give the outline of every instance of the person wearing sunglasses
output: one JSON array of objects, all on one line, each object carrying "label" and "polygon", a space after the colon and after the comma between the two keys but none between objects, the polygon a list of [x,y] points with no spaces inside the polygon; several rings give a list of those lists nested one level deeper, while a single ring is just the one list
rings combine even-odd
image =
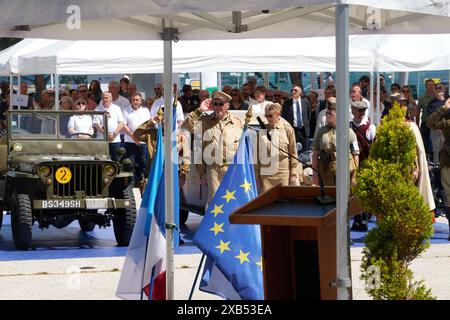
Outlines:
[{"label": "person wearing sunglasses", "polygon": [[[336,186],[336,98],[332,97],[327,100],[326,118],[327,124],[319,129],[316,134],[312,146],[312,161],[313,175],[313,181],[315,185],[319,185],[319,178],[317,170],[322,178],[324,185],[329,186]],[[349,128],[349,170],[350,180],[353,186],[355,183],[354,176],[359,163],[359,148],[356,136],[352,129]]]},{"label": "person wearing sunglasses", "polygon": [[282,116],[294,129],[296,138],[296,142],[300,142],[302,145],[302,149],[300,152],[307,150],[308,146],[308,139],[310,136],[310,130],[311,108],[310,104],[307,99],[302,97],[302,89],[300,85],[293,85],[292,90],[292,98],[285,101],[282,106]]},{"label": "person wearing sunglasses", "polygon": [[405,85],[404,85],[401,90],[401,95],[403,100],[407,101],[408,115],[411,120],[415,121],[417,125],[419,125],[420,117],[419,119],[420,110],[417,105],[411,93],[411,90],[409,86]]},{"label": "person wearing sunglasses", "polygon": [[[231,96],[221,91],[215,91],[212,95],[212,99],[206,99],[201,103],[199,108],[191,112],[183,123],[181,128],[197,135],[201,133],[202,145],[202,164],[197,166],[200,177],[206,176],[208,187],[208,204],[212,200],[213,196],[225,174],[229,166],[232,162],[238,146],[239,140],[242,134],[243,124],[241,120],[231,114],[228,110],[230,106]],[[204,113],[209,110],[212,105],[213,112],[209,114]]]},{"label": "person wearing sunglasses", "polygon": [[239,90],[235,88],[231,91],[231,95],[232,99],[230,103],[230,109],[233,110],[248,110],[249,107],[247,103],[245,103],[243,98]]},{"label": "person wearing sunglasses", "polygon": [[86,110],[94,110],[97,106],[98,104],[94,101],[91,102],[89,98],[89,97],[91,93],[88,89],[87,85],[85,84],[81,84],[78,89],[78,97],[75,101],[79,99],[82,99],[87,102],[86,106]]},{"label": "person wearing sunglasses", "polygon": [[86,109],[87,101],[81,98],[76,101],[75,106],[75,110],[80,112],[70,117],[68,124],[68,130],[69,136],[73,139],[90,139],[94,133],[93,124],[93,120],[91,115],[83,114]]},{"label": "person wearing sunglasses", "polygon": [[[258,130],[258,147],[265,149],[258,152],[258,156],[265,157],[271,161],[258,161],[256,176],[257,182],[262,192],[266,191],[280,183],[284,186],[295,185],[299,185],[299,168],[301,170],[301,166],[296,159],[290,157],[285,153],[279,150],[276,146],[297,158],[297,150],[294,130],[288,122],[280,116],[282,109],[281,105],[277,103],[271,103],[265,109],[265,116],[268,122],[266,130],[262,129]],[[269,134],[271,139],[269,140]]]}]

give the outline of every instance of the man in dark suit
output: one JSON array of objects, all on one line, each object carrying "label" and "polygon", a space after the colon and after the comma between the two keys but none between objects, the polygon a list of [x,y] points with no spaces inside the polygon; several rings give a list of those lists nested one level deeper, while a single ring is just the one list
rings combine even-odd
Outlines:
[{"label": "man in dark suit", "polygon": [[292,97],[284,102],[282,107],[282,117],[291,124],[295,132],[296,142],[300,142],[302,145],[302,151],[307,150],[308,144],[308,139],[310,136],[310,127],[311,111],[311,107],[307,99],[302,98],[302,88],[298,85],[293,85],[292,93]]}]

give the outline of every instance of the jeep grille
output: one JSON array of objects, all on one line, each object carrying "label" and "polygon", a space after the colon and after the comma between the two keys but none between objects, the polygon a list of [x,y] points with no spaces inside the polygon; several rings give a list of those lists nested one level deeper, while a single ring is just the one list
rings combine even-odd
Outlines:
[{"label": "jeep grille", "polygon": [[[60,197],[74,197],[76,191],[80,191],[84,192],[84,195],[88,197],[101,196],[103,187],[102,178],[102,174],[103,166],[100,164],[60,164],[52,166],[53,176],[53,195]],[[71,170],[72,176],[71,181],[65,184],[58,183],[54,174],[59,167],[67,167]]]}]

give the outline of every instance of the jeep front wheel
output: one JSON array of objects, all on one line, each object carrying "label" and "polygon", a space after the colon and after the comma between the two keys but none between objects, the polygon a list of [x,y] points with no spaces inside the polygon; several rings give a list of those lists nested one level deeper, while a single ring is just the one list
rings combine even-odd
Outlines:
[{"label": "jeep front wheel", "polygon": [[131,239],[132,234],[136,219],[136,215],[137,211],[136,206],[136,202],[132,187],[130,186],[123,190],[123,195],[124,199],[129,200],[131,205],[126,208],[117,210],[113,219],[113,225],[115,237],[117,242],[119,246],[128,246]]},{"label": "jeep front wheel", "polygon": [[31,244],[32,234],[32,211],[31,202],[29,196],[25,194],[14,194],[12,199],[11,210],[11,223],[13,238],[16,247],[19,249],[25,250],[29,248]]}]

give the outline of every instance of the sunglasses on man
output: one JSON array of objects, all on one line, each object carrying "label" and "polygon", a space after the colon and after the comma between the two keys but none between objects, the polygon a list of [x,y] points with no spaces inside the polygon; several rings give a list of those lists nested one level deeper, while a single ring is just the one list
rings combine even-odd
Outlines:
[{"label": "sunglasses on man", "polygon": [[224,102],[213,102],[213,104],[212,102],[213,106],[217,107],[221,107],[224,106]]}]

